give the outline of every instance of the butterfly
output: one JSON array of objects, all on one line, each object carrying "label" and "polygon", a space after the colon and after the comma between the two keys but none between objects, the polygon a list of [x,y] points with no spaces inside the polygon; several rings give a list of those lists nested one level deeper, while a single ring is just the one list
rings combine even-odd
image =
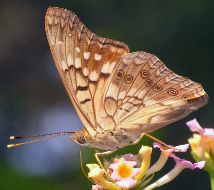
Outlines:
[{"label": "butterfly", "polygon": [[206,104],[208,100],[208,96],[201,85],[185,77],[179,76],[165,66],[161,60],[152,54],[141,51],[131,52],[126,44],[118,41],[97,36],[87,28],[73,12],[65,9],[54,7],[49,7],[46,13],[45,20],[45,28],[47,37],[53,58],[61,79],[73,105],[84,126],[83,128],[71,135],[71,139],[80,145],[87,146],[102,150],[114,150],[134,143],[139,140],[142,134],[148,134],[158,129],[185,117],[193,111]]}]

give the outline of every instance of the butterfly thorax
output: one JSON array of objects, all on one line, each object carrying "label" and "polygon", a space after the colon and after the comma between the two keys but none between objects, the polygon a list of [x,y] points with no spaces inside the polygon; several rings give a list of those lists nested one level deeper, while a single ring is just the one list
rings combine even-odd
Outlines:
[{"label": "butterfly thorax", "polygon": [[133,143],[139,136],[139,134],[130,133],[127,131],[122,129],[118,130],[110,131],[98,133],[93,137],[91,137],[85,129],[84,129],[76,132],[74,136],[71,137],[72,140],[77,143],[83,146],[88,146],[92,148],[95,148],[105,150],[113,150],[127,146]]}]

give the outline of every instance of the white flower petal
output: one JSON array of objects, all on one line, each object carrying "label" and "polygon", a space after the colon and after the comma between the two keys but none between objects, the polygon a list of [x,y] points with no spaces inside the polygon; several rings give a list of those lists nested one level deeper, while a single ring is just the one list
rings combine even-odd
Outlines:
[{"label": "white flower petal", "polygon": [[121,180],[116,182],[117,185],[123,188],[128,188],[126,189],[134,187],[137,183],[137,181],[132,179],[133,178],[129,178],[127,179]]}]

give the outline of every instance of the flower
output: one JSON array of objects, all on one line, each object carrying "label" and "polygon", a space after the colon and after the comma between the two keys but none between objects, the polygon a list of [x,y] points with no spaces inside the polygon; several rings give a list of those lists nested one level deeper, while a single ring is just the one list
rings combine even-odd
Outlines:
[{"label": "flower", "polygon": [[100,168],[101,167],[97,164],[87,164],[86,166],[88,167],[90,171],[89,170],[88,177],[92,179],[95,183],[96,184],[104,188],[104,189],[121,190],[121,188],[115,184],[105,179],[104,175],[106,174],[105,170]]},{"label": "flower", "polygon": [[102,188],[101,186],[96,184],[97,185],[92,185],[92,189],[90,190],[103,190],[103,186]]},{"label": "flower", "polygon": [[209,173],[210,177],[211,185],[211,189],[214,190],[214,129],[212,128],[202,128],[196,119],[194,119],[186,123],[189,128],[193,132],[193,137],[188,140],[191,147],[191,153],[193,157],[196,161],[203,160],[205,160],[206,161],[205,170]]},{"label": "flower", "polygon": [[174,152],[186,152],[189,147],[189,144],[182,145],[176,146],[172,148],[163,148],[159,143],[155,143],[153,144],[154,148],[159,148],[161,150],[161,154],[157,162],[152,166],[151,167],[148,172],[147,175],[151,175],[153,173],[160,171],[163,167],[167,161],[169,157]]},{"label": "flower", "polygon": [[[138,154],[137,155],[129,154],[118,156],[105,163],[106,168],[102,168],[97,164],[87,164],[89,171],[88,176],[96,185],[93,186],[92,190],[111,190],[134,189],[138,189],[151,190],[157,187],[164,185],[172,180],[186,168],[192,169],[199,168],[203,168],[205,162],[192,163],[186,160],[179,158],[174,154],[177,152],[186,152],[189,146],[188,144],[169,148],[169,146],[165,147],[158,143],[154,143],[154,148],[158,148],[161,152],[158,160],[150,167],[152,152],[152,147],[146,146],[142,146]],[[162,177],[154,182],[148,185],[148,184],[153,178],[155,173],[162,169],[169,157],[175,159],[175,164],[174,168]]]},{"label": "flower", "polygon": [[134,167],[138,164],[137,163],[136,161],[126,161],[123,157],[116,162],[111,164],[109,168],[110,169],[112,170],[111,178],[115,181],[117,185],[123,188],[130,188],[135,186],[137,182],[138,181],[133,178],[139,173],[140,169],[141,168],[136,168]]},{"label": "flower", "polygon": [[165,184],[170,182],[171,181],[180,174],[183,170],[187,168],[192,170],[197,168],[202,169],[204,167],[205,163],[204,161],[199,162],[195,163],[190,163],[192,162],[183,159],[177,158],[179,157],[174,156],[174,158],[176,162],[176,164],[172,170],[159,179],[155,182],[151,184],[145,188],[143,189],[146,190],[151,190],[161,186]]},{"label": "flower", "polygon": [[206,162],[206,169],[211,171],[214,172],[214,129],[212,128],[202,128],[196,119],[194,119],[186,123],[189,128],[192,132],[196,132],[192,135],[194,136],[188,140],[191,147],[192,155],[196,161],[203,160],[207,161]]},{"label": "flower", "polygon": [[176,167],[180,169],[178,170],[182,170],[186,168],[187,168],[192,170],[197,168],[202,169],[204,167],[205,163],[205,161],[195,162],[197,163],[191,163],[190,161],[183,159],[180,158],[174,155],[171,156],[174,158],[174,159],[176,163]]},{"label": "flower", "polygon": [[149,169],[148,174],[154,173],[160,170],[166,162],[169,157],[175,158],[174,159],[175,163],[176,163],[173,169],[155,182],[144,188],[144,190],[151,190],[155,188],[159,187],[171,181],[180,174],[183,170],[187,168],[192,170],[197,168],[202,169],[206,163],[203,161],[195,163],[191,163],[190,161],[184,159],[178,158],[180,157],[175,156],[174,152],[186,152],[189,146],[188,144],[177,146],[173,148],[168,149],[164,149],[160,144],[156,143],[154,143],[154,147],[157,148],[159,148],[162,152],[160,157],[158,161]]}]

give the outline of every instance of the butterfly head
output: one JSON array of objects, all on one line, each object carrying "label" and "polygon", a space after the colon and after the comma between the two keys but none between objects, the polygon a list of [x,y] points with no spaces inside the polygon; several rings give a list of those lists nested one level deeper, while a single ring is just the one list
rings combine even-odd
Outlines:
[{"label": "butterfly head", "polygon": [[76,131],[71,137],[70,135],[71,140],[78,144],[82,146],[88,146],[88,143],[87,143],[85,135],[83,131]]}]

